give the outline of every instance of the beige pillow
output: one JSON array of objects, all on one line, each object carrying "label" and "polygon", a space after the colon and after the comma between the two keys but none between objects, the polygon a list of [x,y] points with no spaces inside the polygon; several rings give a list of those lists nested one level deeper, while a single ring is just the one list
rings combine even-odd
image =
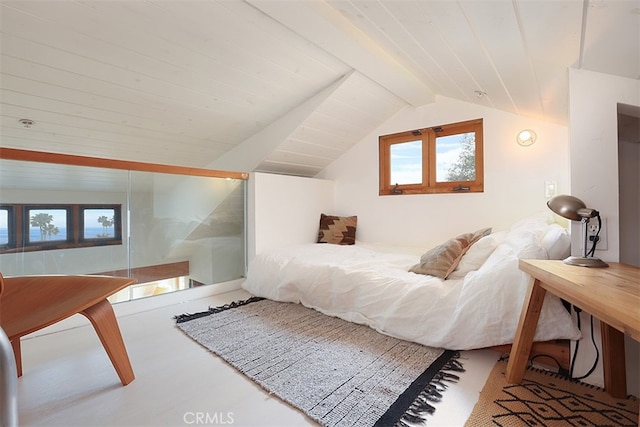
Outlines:
[{"label": "beige pillow", "polygon": [[326,243],[344,245],[351,245],[355,244],[357,216],[352,216],[344,217],[321,214],[319,228],[317,243]]},{"label": "beige pillow", "polygon": [[409,271],[419,274],[431,275],[439,278],[446,279],[456,268],[462,257],[471,246],[483,237],[491,233],[492,228],[485,228],[472,233],[465,233],[449,240],[443,244],[433,248],[421,256],[421,262],[411,267]]}]

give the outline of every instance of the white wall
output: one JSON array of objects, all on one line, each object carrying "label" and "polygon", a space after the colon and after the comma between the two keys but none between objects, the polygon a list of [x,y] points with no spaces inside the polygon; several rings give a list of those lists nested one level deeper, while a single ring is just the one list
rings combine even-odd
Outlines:
[{"label": "white wall", "polygon": [[[620,226],[619,221],[619,199],[617,103],[640,106],[640,81],[587,71],[570,69],[569,74],[569,84],[571,179],[571,193],[585,202],[587,206],[599,210],[602,216],[607,218],[608,250],[596,250],[596,256],[608,261],[619,261]],[[638,343],[627,338],[627,380],[628,392],[639,395],[639,376]],[[576,363],[576,370],[586,373],[593,362],[595,355],[589,344],[585,343],[580,347],[585,350],[579,354]],[[598,369],[584,381],[601,386],[604,384],[600,362]],[[573,253],[579,253],[579,243],[574,232],[572,245]],[[597,334],[596,342],[600,343],[600,338]]]},{"label": "white wall", "polygon": [[[587,71],[571,69],[569,73],[570,83],[570,115],[571,190],[573,195],[583,200],[588,207],[599,210],[602,217],[607,219],[608,248],[606,251],[596,251],[596,255],[605,260],[619,261],[619,200],[617,104],[640,105],[640,81]],[[574,250],[580,246],[575,233],[572,245]]]},{"label": "white wall", "polygon": [[[336,184],[336,207],[344,214],[358,215],[357,239],[368,242],[381,242],[402,245],[432,247],[459,233],[471,231],[488,226],[503,229],[524,216],[547,210],[544,189],[545,181],[556,181],[560,192],[569,192],[569,166],[568,131],[565,127],[439,96],[434,104],[418,108],[407,108],[363,139],[354,147],[324,170],[318,177],[334,180]],[[413,129],[469,120],[484,118],[484,154],[485,188],[484,193],[378,196],[378,136]],[[516,133],[525,128],[534,129],[538,135],[537,143],[528,147],[519,147],[516,142]]]},{"label": "white wall", "polygon": [[310,243],[317,242],[320,213],[342,215],[341,211],[334,210],[334,182],[325,180],[263,173],[252,173],[249,182],[247,207],[248,211],[248,261],[252,260],[256,254],[274,247],[303,243]]},{"label": "white wall", "polygon": [[[638,221],[640,215],[640,139],[637,135],[635,139],[620,139],[619,144],[619,155],[620,207],[620,262],[626,263],[640,267],[640,222]],[[640,118],[636,119],[637,132],[640,132]]]}]

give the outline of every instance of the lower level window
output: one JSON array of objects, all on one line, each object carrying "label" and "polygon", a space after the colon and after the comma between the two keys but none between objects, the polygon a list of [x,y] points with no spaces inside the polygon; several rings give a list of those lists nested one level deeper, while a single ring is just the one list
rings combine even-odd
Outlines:
[{"label": "lower level window", "polygon": [[64,242],[68,240],[68,232],[70,228],[68,222],[70,216],[67,208],[41,207],[35,208],[25,207],[25,216],[28,221],[28,226],[25,241],[25,245],[36,245],[60,242]]},{"label": "lower level window", "polygon": [[120,227],[116,226],[120,223],[120,208],[104,206],[106,207],[81,207],[82,214],[81,218],[82,222],[82,231],[81,240],[85,241],[121,238],[120,231]]},{"label": "lower level window", "polygon": [[0,251],[16,244],[10,240],[15,237],[11,231],[13,228],[12,222],[14,217],[13,212],[13,207],[7,206],[0,206]]},{"label": "lower level window", "polygon": [[103,245],[122,244],[121,205],[83,205],[79,204],[65,205],[10,204],[0,205],[0,253],[57,249]]}]

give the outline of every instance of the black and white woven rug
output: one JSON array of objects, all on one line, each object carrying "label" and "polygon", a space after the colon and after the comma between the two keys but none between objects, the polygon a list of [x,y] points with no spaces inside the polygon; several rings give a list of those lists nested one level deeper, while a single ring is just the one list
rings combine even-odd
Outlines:
[{"label": "black and white woven rug", "polygon": [[177,326],[193,339],[226,361],[268,391],[297,408],[323,426],[387,426],[423,423],[434,410],[430,402],[438,401],[449,382],[457,381],[458,377],[451,371],[463,371],[456,352],[432,348],[383,335],[368,327],[325,315],[302,305],[253,298],[200,313],[176,316]]}]

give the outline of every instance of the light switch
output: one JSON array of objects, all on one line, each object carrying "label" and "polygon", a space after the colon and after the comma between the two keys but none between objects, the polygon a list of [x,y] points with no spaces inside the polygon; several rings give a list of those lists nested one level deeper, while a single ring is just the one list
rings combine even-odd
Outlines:
[{"label": "light switch", "polygon": [[557,185],[556,181],[545,181],[545,196],[548,200],[549,199],[557,195]]}]

